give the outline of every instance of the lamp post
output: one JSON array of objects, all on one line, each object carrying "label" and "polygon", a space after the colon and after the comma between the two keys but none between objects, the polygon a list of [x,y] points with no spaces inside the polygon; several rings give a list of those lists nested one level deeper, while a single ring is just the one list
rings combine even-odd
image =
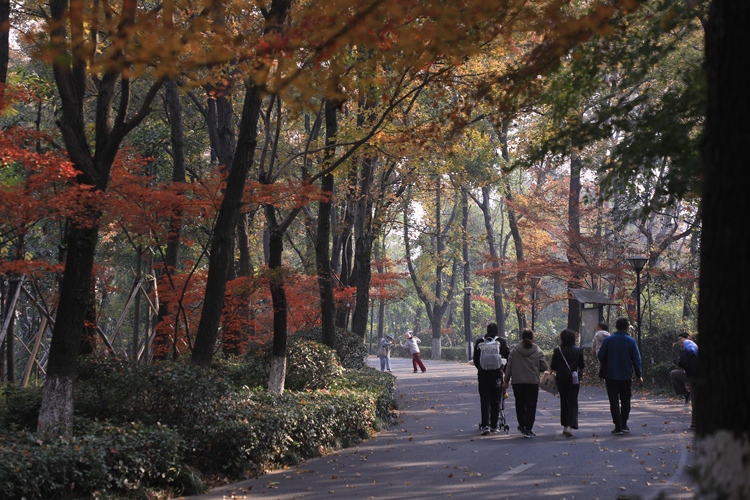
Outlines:
[{"label": "lamp post", "polygon": [[636,283],[637,316],[637,340],[639,351],[641,351],[641,316],[640,293],[640,274],[644,267],[648,261],[648,257],[636,256],[627,259],[636,273],[637,282]]},{"label": "lamp post", "polygon": [[536,295],[537,287],[542,277],[536,276],[531,277],[532,295],[532,299],[531,322],[531,327],[532,331],[535,331],[535,309],[537,297]]},{"label": "lamp post", "polygon": [[371,296],[371,298],[369,298],[370,304],[370,331],[369,338],[370,336],[369,349],[369,354],[372,354],[373,326],[374,308],[374,301]]},{"label": "lamp post", "polygon": [[471,294],[473,290],[473,286],[464,286],[464,301],[463,305],[464,319],[464,327],[467,359],[471,361],[473,352],[472,344],[471,325]]}]

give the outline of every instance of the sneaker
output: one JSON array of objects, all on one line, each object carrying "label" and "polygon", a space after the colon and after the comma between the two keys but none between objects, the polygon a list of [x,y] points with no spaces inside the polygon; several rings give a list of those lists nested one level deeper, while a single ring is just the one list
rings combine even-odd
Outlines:
[{"label": "sneaker", "polygon": [[565,430],[561,433],[566,437],[571,437],[573,436],[572,432],[568,430]]},{"label": "sneaker", "polygon": [[495,427],[491,427],[490,429],[490,433],[495,434],[500,432],[499,428]]},{"label": "sneaker", "polygon": [[536,435],[533,431],[529,430],[527,432],[526,430],[525,437],[527,438],[531,438],[536,437]]},{"label": "sneaker", "polygon": [[616,428],[610,432],[614,435],[623,435],[624,433],[622,429]]},{"label": "sneaker", "polygon": [[490,428],[487,426],[481,428],[481,435],[485,436],[490,434]]},{"label": "sneaker", "polygon": [[630,433],[630,430],[628,426],[624,425],[622,427],[622,431],[625,435],[626,434]]},{"label": "sneaker", "polygon": [[413,373],[418,373],[418,370],[414,370]]}]

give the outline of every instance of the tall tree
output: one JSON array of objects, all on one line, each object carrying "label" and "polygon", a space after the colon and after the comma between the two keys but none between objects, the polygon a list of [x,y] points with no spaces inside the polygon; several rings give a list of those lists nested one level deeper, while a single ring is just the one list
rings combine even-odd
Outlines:
[{"label": "tall tree", "polygon": [[[92,65],[97,48],[90,43],[100,38],[102,26],[88,24],[83,11],[83,1],[69,4],[67,0],[50,0],[49,36],[58,54],[52,68],[62,107],[59,125],[67,153],[79,173],[77,182],[91,187],[94,193],[107,190],[114,160],[126,135],[145,118],[162,82],[159,78],[143,97],[138,112],[129,115],[131,93],[131,78],[124,71],[130,66],[124,43],[117,44],[103,56],[100,62],[103,71],[99,72]],[[76,360],[84,327],[99,227],[100,209],[93,203],[86,208],[85,218],[70,221],[65,237],[66,255],[65,268],[60,287],[60,300],[51,343],[38,429],[43,434],[69,434],[72,428],[72,398]],[[116,38],[127,44],[136,24],[137,2],[128,1],[123,4],[118,24],[106,23],[114,31],[107,33],[113,42]],[[93,148],[89,141],[87,117],[85,110],[86,88],[92,82],[96,88]]]},{"label": "tall tree", "polygon": [[750,171],[747,167],[746,145],[750,130],[750,96],[746,93],[746,69],[750,63],[747,26],[750,21],[750,3],[727,0],[712,0],[706,33],[706,65],[708,88],[705,135],[702,152],[703,168],[703,226],[700,273],[700,300],[698,317],[700,365],[699,376],[694,383],[697,432],[696,440],[697,450],[696,460],[697,478],[703,495],[716,498],[744,498],[750,496],[750,477],[747,473],[750,454],[750,392],[744,382],[750,339],[745,333],[747,312],[750,308],[750,292],[745,284],[750,280],[750,222],[742,214],[750,213]]},{"label": "tall tree", "polygon": [[[206,296],[196,336],[192,359],[193,363],[200,366],[209,366],[213,357],[224,301],[224,297],[229,270],[233,262],[234,235],[240,216],[246,180],[255,157],[255,146],[257,142],[257,129],[264,89],[262,81],[255,81],[259,75],[266,75],[270,62],[263,57],[258,57],[257,66],[246,82],[246,93],[240,120],[236,151],[228,172],[226,189],[213,231],[209,264],[209,271],[206,288]],[[291,0],[274,0],[269,11],[264,14],[263,35],[278,33],[283,27],[291,5]],[[276,301],[285,302],[278,289],[271,284],[275,307],[277,307]],[[272,234],[272,248],[283,247],[281,235]],[[275,56],[269,44],[265,56],[270,58]],[[285,339],[280,346],[274,345],[274,353],[278,349],[285,349]],[[286,331],[285,317],[279,327]],[[282,321],[280,317],[274,321]]]}]

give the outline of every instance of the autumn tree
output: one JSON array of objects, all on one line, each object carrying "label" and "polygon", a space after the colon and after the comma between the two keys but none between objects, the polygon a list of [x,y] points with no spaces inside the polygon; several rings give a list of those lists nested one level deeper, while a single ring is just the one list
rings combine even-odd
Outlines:
[{"label": "autumn tree", "polygon": [[[190,51],[190,29],[159,32],[141,27],[162,22],[157,13],[142,10],[136,1],[125,1],[120,9],[63,0],[50,0],[50,16],[47,22],[49,50],[43,53],[52,63],[55,82],[61,101],[60,130],[68,156],[79,173],[75,182],[90,187],[91,196],[81,206],[82,211],[71,219],[65,238],[66,253],[64,274],[60,286],[60,301],[52,338],[42,406],[39,419],[39,429],[43,434],[69,433],[72,425],[72,394],[75,371],[75,361],[85,320],[102,208],[96,202],[96,195],[107,190],[114,161],[126,136],[144,120],[163,82],[162,75],[172,71],[182,50]],[[154,75],[147,91],[136,100],[132,94],[136,78],[149,72],[149,62],[160,59],[159,74]],[[89,105],[86,90],[89,84],[98,90],[91,106],[93,117],[88,113]],[[171,27],[173,4],[169,4],[163,13]],[[151,48],[153,52],[147,55],[133,49],[137,45]],[[199,16],[192,20],[194,29],[203,19]],[[130,110],[134,99],[137,107],[135,113]],[[166,35],[170,43],[158,38]],[[203,51],[195,46],[195,55]]]}]

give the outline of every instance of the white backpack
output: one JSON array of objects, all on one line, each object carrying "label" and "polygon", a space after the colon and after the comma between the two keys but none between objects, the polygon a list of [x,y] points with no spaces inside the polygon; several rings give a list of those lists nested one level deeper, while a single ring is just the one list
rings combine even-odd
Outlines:
[{"label": "white backpack", "polygon": [[478,347],[480,352],[479,365],[484,370],[499,370],[505,363],[505,359],[502,358],[500,354],[500,345],[496,337],[490,340],[485,340],[479,343]]}]

